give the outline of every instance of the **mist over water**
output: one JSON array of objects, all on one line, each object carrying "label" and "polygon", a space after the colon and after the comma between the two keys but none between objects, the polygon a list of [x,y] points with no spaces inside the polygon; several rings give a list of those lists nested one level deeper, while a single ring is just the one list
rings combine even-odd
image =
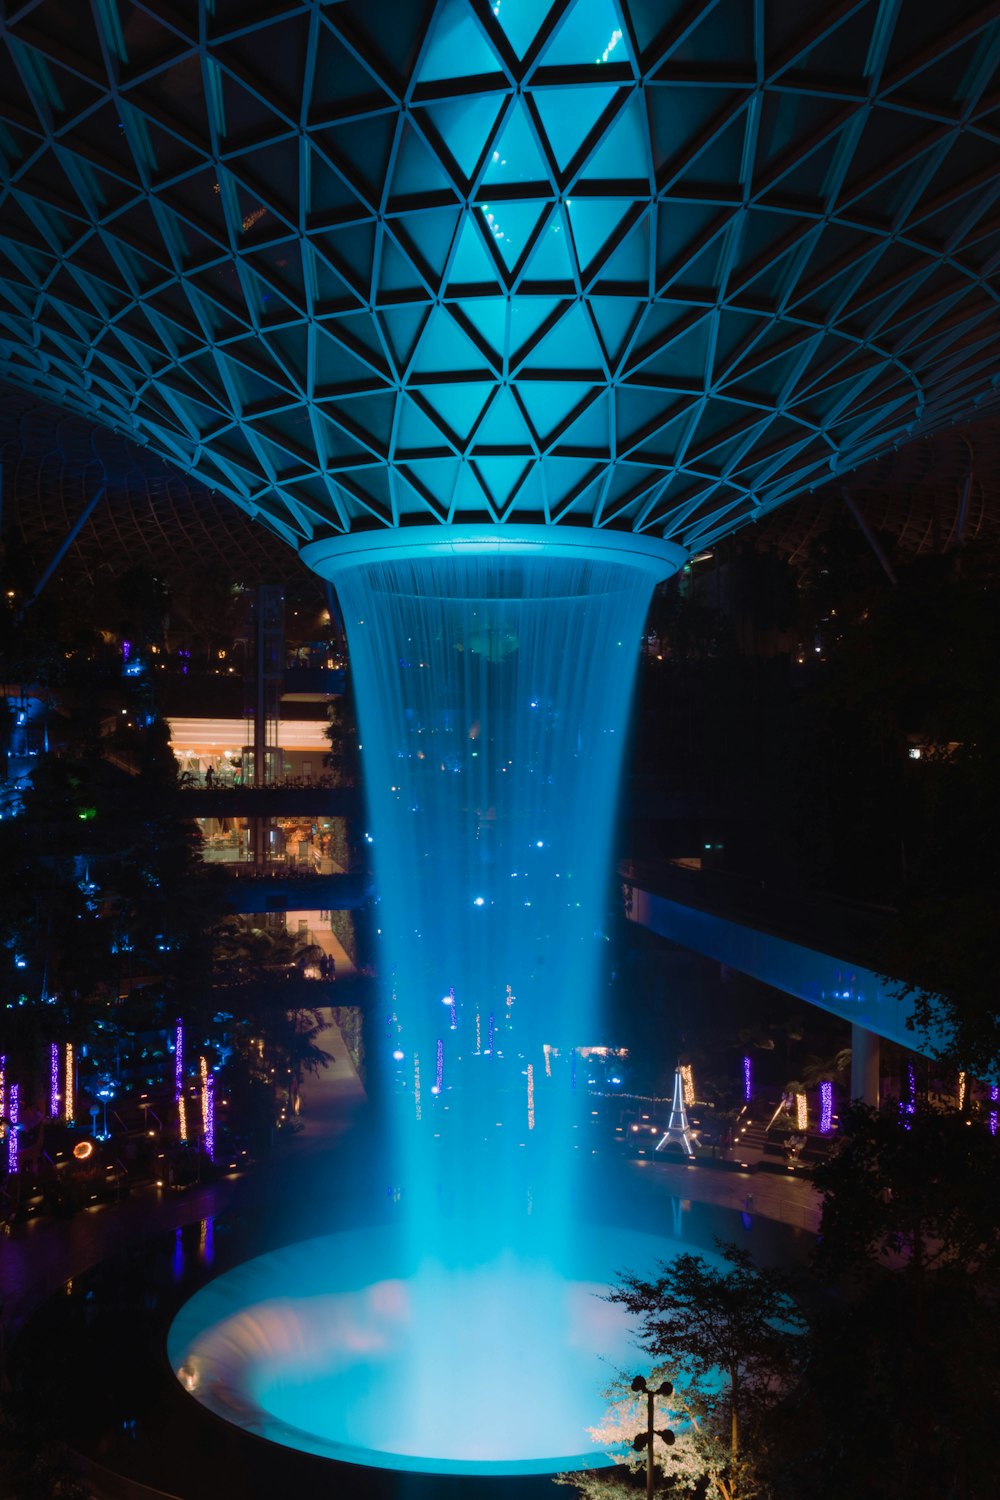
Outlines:
[{"label": "mist over water", "polygon": [[390,1076],[392,1162],[387,1167],[407,1231],[428,1255],[452,1267],[479,1264],[505,1246],[548,1259],[572,1233],[573,1161],[587,1095],[574,1048],[602,1040],[597,1001],[607,978],[608,945],[602,933],[612,877],[611,839],[640,639],[652,585],[650,575],[619,562],[503,556],[428,558],[356,566],[337,578],[355,681],[378,887],[382,1013],[376,1041]]}]

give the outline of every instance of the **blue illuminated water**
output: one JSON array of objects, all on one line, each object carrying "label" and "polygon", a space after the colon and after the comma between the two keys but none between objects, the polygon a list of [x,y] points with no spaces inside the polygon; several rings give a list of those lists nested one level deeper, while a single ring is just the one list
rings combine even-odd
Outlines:
[{"label": "blue illuminated water", "polygon": [[[213,1281],[186,1304],[169,1330],[168,1359],[184,1385],[210,1410],[260,1437],[325,1457],[386,1468],[463,1474],[526,1474],[605,1465],[611,1461],[587,1431],[604,1416],[603,1392],[620,1369],[645,1368],[645,1357],[636,1353],[627,1316],[600,1295],[624,1263],[644,1276],[682,1247],[644,1233],[595,1231],[591,1226],[555,1265],[547,1254],[488,1253],[461,1266],[401,1253],[397,1238],[385,1230],[354,1231],[306,1241],[252,1260]],[[420,1351],[426,1378],[412,1379]]]},{"label": "blue illuminated water", "polygon": [[393,1155],[387,1166],[417,1246],[459,1254],[487,1228],[495,1244],[516,1247],[524,1221],[544,1209],[545,1224],[532,1226],[556,1256],[574,1231],[573,1156],[586,1099],[574,1049],[603,1039],[597,1001],[607,977],[606,911],[611,893],[612,831],[640,638],[652,585],[650,574],[617,562],[502,556],[422,559],[358,565],[337,578],[358,702],[380,905],[382,1006],[375,1062],[389,1072]]},{"label": "blue illuminated water", "polygon": [[378,890],[380,1011],[366,1050],[387,1127],[375,1155],[397,1222],[386,1238],[310,1242],[234,1271],[193,1299],[170,1334],[173,1366],[212,1408],[281,1443],[360,1462],[447,1472],[546,1472],[595,1464],[586,1429],[602,1418],[602,1393],[619,1364],[632,1358],[625,1321],[598,1296],[623,1268],[648,1268],[665,1247],[649,1237],[610,1237],[585,1227],[578,1173],[592,1103],[578,1049],[605,1041],[599,1001],[608,970],[607,914],[613,897],[612,833],[639,646],[654,575],[622,563],[536,555],[424,558],[355,564],[337,577],[355,684]]}]

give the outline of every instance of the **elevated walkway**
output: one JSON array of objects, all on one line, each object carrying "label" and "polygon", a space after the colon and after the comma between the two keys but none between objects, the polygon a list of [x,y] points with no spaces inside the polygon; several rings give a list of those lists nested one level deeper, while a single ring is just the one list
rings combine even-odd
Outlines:
[{"label": "elevated walkway", "polygon": [[702,873],[667,865],[622,867],[627,918],[667,939],[834,1014],[860,1028],[915,1051],[916,1034],[908,1028],[913,1003],[897,998],[895,982],[880,975],[863,960],[875,952],[875,940],[890,918],[886,912],[753,889],[708,872]]}]

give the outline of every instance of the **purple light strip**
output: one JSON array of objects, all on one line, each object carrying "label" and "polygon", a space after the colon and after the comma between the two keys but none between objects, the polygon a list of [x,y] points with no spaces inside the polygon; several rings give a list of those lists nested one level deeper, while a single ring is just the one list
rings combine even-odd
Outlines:
[{"label": "purple light strip", "polygon": [[11,1177],[18,1173],[19,1140],[18,1133],[19,1111],[19,1083],[13,1083],[9,1086],[7,1099],[8,1137],[8,1173]]},{"label": "purple light strip", "polygon": [[435,1087],[435,1092],[440,1093],[442,1089],[443,1077],[444,1055],[444,1049],[443,1040],[439,1038],[437,1041],[436,1056]]},{"label": "purple light strip", "polygon": [[494,1034],[495,1024],[494,1015],[491,1011],[489,1015],[488,1028],[488,1052],[492,1057],[494,1048]]},{"label": "purple light strip", "polygon": [[215,1146],[215,1108],[214,1075],[210,1070],[206,1075],[204,1082],[205,1096],[204,1149],[209,1160],[214,1162]]},{"label": "purple light strip", "polygon": [[747,1104],[752,1101],[752,1059],[748,1056],[744,1056],[743,1061],[743,1073],[744,1099]]},{"label": "purple light strip", "polygon": [[51,1043],[50,1048],[50,1086],[49,1117],[53,1120],[57,1119],[59,1114],[59,1074],[60,1070],[59,1063],[60,1056],[58,1043]]},{"label": "purple light strip", "polygon": [[183,1089],[183,1075],[184,1071],[183,1056],[183,1046],[184,1038],[182,1021],[178,1018],[176,1023],[175,1038],[175,1101],[180,1099]]},{"label": "purple light strip", "polygon": [[[990,1111],[989,1120],[989,1125],[990,1133],[995,1136],[998,1130],[998,1110],[995,1108]],[[1000,1100],[1000,1085],[995,1084],[990,1087],[990,1101],[995,1104]]]},{"label": "purple light strip", "polygon": [[451,1002],[450,1013],[450,1029],[454,1032],[457,1028],[457,1008],[454,987],[450,987],[449,994]]},{"label": "purple light strip", "polygon": [[821,1135],[829,1135],[832,1130],[833,1098],[833,1084],[827,1080],[820,1083],[820,1121],[819,1130]]}]

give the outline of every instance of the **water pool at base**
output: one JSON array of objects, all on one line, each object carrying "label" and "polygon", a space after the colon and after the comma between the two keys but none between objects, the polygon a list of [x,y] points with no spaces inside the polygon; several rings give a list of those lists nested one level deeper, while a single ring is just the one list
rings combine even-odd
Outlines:
[{"label": "water pool at base", "polygon": [[542,1474],[611,1463],[587,1433],[602,1417],[604,1391],[617,1372],[646,1370],[649,1359],[636,1349],[628,1316],[601,1295],[623,1269],[646,1274],[685,1247],[679,1242],[630,1231],[586,1229],[557,1266],[533,1252],[529,1234],[515,1252],[464,1254],[460,1265],[407,1257],[387,1230],[352,1231],[301,1242],[245,1263],[204,1287],[180,1310],[167,1337],[172,1370],[196,1399],[219,1416],[273,1442],[332,1459],[382,1468],[458,1474]]}]

